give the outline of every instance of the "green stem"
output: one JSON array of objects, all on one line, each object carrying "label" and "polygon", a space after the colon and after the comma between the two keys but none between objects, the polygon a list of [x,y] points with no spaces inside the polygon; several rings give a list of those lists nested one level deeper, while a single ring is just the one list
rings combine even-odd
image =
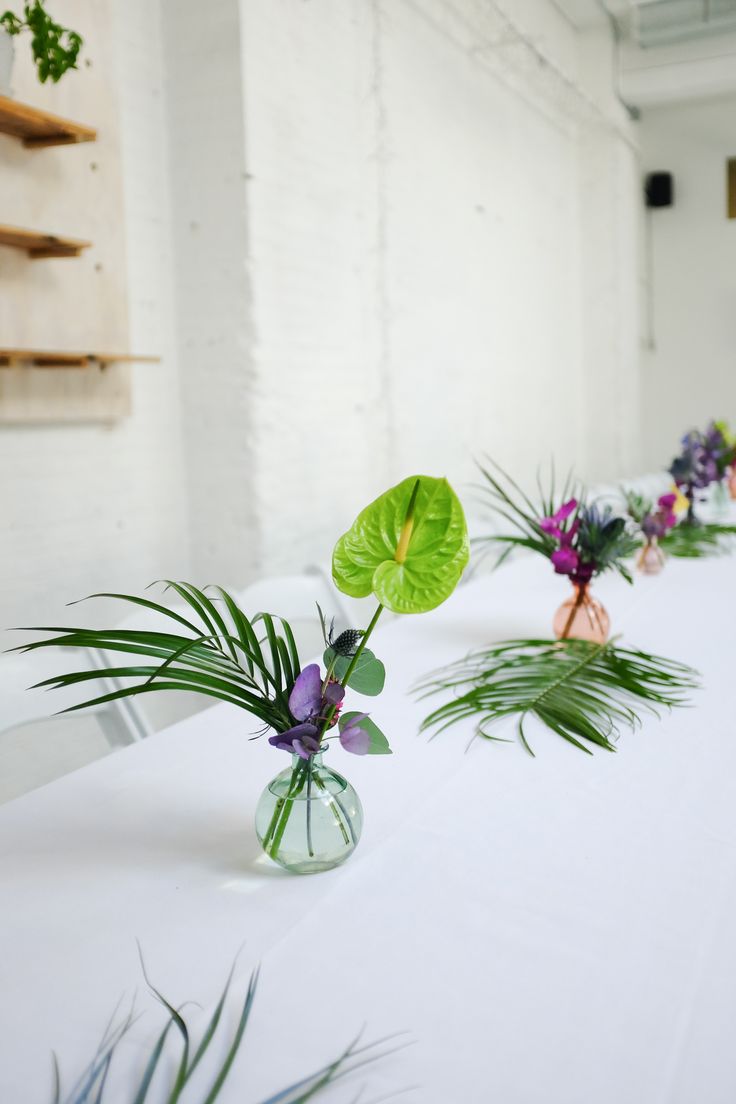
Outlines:
[{"label": "green stem", "polygon": [[[346,846],[350,844],[350,838],[357,843],[350,819],[343,805],[335,795],[329,794],[325,785],[319,776],[315,775],[315,784],[321,791],[327,795],[327,802],[332,810],[335,821],[341,832]],[[340,812],[350,831],[350,837],[347,834],[343,821],[340,816]]]},{"label": "green stem", "polygon": [[307,762],[307,796],[306,819],[307,842],[309,857],[314,858],[314,853],[312,839],[311,808],[312,796],[311,798],[313,770],[313,761],[311,757]]},{"label": "green stem", "polygon": [[277,853],[293,808],[294,799],[303,789],[306,771],[305,767],[300,764],[293,768],[289,789],[286,795],[277,802],[274,812],[263,842],[264,851],[273,857]]},{"label": "green stem", "polygon": [[[347,688],[350,678],[361,655],[368,641],[384,608],[380,602],[349,664],[344,676],[340,681],[342,686]],[[326,732],[330,726],[335,715],[337,707],[333,704],[329,709],[322,724],[319,736],[321,742]]]}]

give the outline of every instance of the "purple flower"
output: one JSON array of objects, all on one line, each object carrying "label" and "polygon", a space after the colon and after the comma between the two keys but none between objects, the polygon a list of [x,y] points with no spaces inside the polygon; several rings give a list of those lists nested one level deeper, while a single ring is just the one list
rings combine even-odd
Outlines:
[{"label": "purple flower", "polygon": [[559,538],[563,535],[562,525],[577,507],[578,503],[576,499],[573,498],[564,503],[554,514],[549,517],[542,518],[539,523],[542,530],[549,535]]},{"label": "purple flower", "polygon": [[286,732],[269,737],[269,743],[278,748],[298,755],[304,759],[308,759],[320,750],[319,730],[318,726],[310,723],[302,723],[293,727]]},{"label": "purple flower", "polygon": [[370,735],[360,727],[360,722],[367,718],[368,714],[362,713],[351,718],[350,723],[341,730],[339,736],[340,743],[346,751],[359,755],[364,755],[368,753],[370,745]]},{"label": "purple flower", "polygon": [[344,696],[344,687],[333,679],[324,686],[319,664],[311,664],[303,669],[295,681],[289,697],[289,709],[292,715],[299,723],[286,731],[269,737],[269,743],[280,749],[295,753],[306,759],[317,753],[320,748],[319,734],[329,711],[335,708],[329,727],[336,722],[340,705]]},{"label": "purple flower", "polygon": [[554,566],[555,572],[559,574],[570,575],[574,574],[577,570],[580,562],[578,554],[575,550],[568,546],[563,546],[552,553],[550,559]]}]

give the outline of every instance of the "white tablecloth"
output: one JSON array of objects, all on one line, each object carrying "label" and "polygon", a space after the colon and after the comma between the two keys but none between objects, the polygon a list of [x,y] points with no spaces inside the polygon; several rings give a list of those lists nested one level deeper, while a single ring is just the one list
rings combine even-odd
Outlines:
[{"label": "white tablecloth", "polygon": [[246,1042],[222,1098],[223,1104],[255,1102],[335,1055],[365,1023],[368,1038],[406,1029],[414,1045],[333,1091],[335,1102],[352,1100],[355,1086],[366,1083],[368,1101],[391,1089],[419,1086],[404,1099],[434,1104],[731,1104],[736,1100],[736,737],[733,720],[736,559],[725,558],[670,562],[661,576],[627,585],[609,576],[595,585],[624,641],[698,666],[706,683],[690,710],[680,710],[623,737],[616,754],[585,755],[544,730],[532,730],[535,760],[514,743],[468,742],[469,725],[430,742],[416,733],[426,708],[407,693],[417,676],[492,639],[544,634],[567,587],[540,558],[528,558],[464,585],[439,612],[388,622],[373,638],[388,670],[386,691],[367,705],[392,741],[394,756],[362,759],[333,750],[334,765],[351,779],[363,799],[367,822],[359,849],[343,868],[313,877],[286,876],[261,856],[252,827],[254,807],[264,784],[289,761],[264,741],[249,743],[249,717],[222,705],[0,808],[0,1100],[5,1104],[43,1104],[50,1099],[50,1051],[54,1047],[69,1077],[86,1063],[119,995],[139,990],[140,1018],[118,1056],[118,1078],[139,1068],[161,1022],[142,985],[134,939],[140,940],[153,981],[176,1003],[189,999],[210,1007],[239,947],[238,985],[261,962],[262,980]]}]

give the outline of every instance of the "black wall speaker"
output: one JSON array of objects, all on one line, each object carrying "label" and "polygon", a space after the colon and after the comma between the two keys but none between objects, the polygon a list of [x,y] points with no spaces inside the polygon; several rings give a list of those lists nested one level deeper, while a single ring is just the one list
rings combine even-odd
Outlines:
[{"label": "black wall speaker", "polygon": [[647,207],[652,208],[670,207],[674,204],[674,185],[672,173],[666,172],[653,172],[646,175],[644,188]]}]

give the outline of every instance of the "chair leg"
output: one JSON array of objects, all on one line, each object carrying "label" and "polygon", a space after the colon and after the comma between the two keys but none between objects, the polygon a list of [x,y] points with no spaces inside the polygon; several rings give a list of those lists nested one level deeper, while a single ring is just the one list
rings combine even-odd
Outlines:
[{"label": "chair leg", "polygon": [[95,712],[95,716],[111,749],[115,749],[127,746],[140,740],[141,738],[132,727],[130,723],[126,721],[120,711],[107,708]]}]

